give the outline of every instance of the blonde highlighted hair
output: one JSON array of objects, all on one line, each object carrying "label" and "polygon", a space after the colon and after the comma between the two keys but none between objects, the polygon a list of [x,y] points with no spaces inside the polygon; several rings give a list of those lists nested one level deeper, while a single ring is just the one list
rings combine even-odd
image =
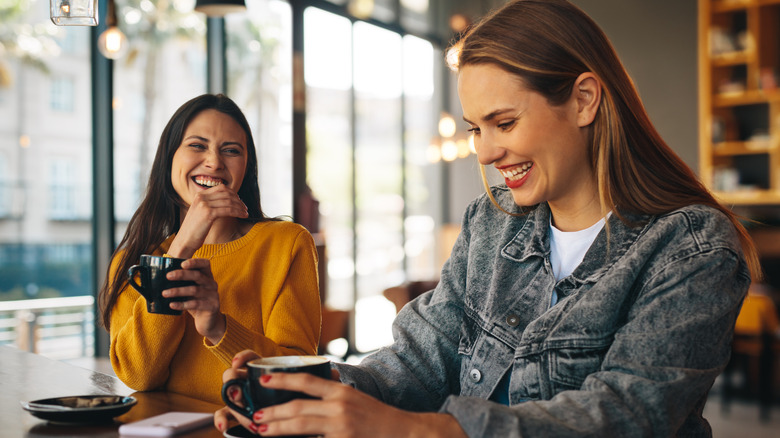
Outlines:
[{"label": "blonde highlighted hair", "polygon": [[718,202],[690,169],[665,142],[652,124],[634,85],[607,36],[589,16],[566,0],[514,0],[489,14],[471,28],[450,50],[448,61],[454,72],[466,65],[493,64],[520,78],[526,87],[545,96],[551,105],[561,105],[570,97],[574,83],[582,73],[590,72],[597,76],[602,87],[602,97],[596,118],[591,125],[589,159],[597,181],[602,212],[612,211],[625,222],[621,212],[655,215],[666,213],[688,205],[701,204],[718,209],[728,217],[737,231],[753,280],[762,278],[758,255],[752,240],[736,214]]}]

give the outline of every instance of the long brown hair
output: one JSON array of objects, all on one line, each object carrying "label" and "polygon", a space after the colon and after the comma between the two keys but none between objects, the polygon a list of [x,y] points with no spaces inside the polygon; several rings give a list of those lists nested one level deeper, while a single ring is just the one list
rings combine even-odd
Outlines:
[{"label": "long brown hair", "polygon": [[591,126],[589,159],[597,180],[602,211],[613,211],[622,220],[626,221],[619,211],[655,215],[665,213],[692,204],[702,204],[718,209],[728,217],[737,231],[754,281],[762,277],[757,251],[749,234],[732,211],[719,203],[699,180],[695,174],[668,146],[651,123],[634,85],[608,38],[594,21],[580,9],[565,0],[514,0],[489,14],[467,32],[450,50],[458,55],[454,62],[449,56],[452,70],[471,64],[493,64],[520,78],[526,87],[545,96],[551,105],[561,105],[570,97],[574,83],[582,73],[591,72],[599,78],[602,88],[602,97],[597,115]]},{"label": "long brown hair", "polygon": [[213,109],[229,116],[239,124],[246,134],[247,165],[244,177],[238,195],[248,208],[249,218],[241,220],[252,222],[275,220],[265,216],[261,207],[258,180],[258,162],[254,143],[250,127],[243,113],[233,100],[222,94],[203,94],[184,103],[173,115],[162,132],[151,170],[144,198],[131,219],[123,237],[113,255],[111,260],[120,257],[112,279],[110,265],[105,280],[99,294],[99,304],[102,322],[106,329],[110,329],[110,321],[111,313],[120,293],[128,285],[127,272],[130,267],[139,260],[141,254],[150,253],[157,249],[165,239],[179,230],[180,224],[180,208],[186,206],[174,189],[171,180],[171,173],[173,157],[181,143],[187,127],[193,118],[205,110]]}]

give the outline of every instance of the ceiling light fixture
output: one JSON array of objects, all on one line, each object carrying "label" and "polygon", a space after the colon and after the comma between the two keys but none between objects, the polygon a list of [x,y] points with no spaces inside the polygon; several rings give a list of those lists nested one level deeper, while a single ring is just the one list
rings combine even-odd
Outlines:
[{"label": "ceiling light fixture", "polygon": [[196,0],[195,11],[200,12],[212,17],[220,17],[230,13],[242,12],[246,11],[246,5],[244,0]]},{"label": "ceiling light fixture", "polygon": [[121,57],[127,52],[129,44],[126,37],[123,32],[119,29],[117,17],[115,10],[114,0],[108,0],[107,28],[98,38],[98,49],[107,59],[117,59]]},{"label": "ceiling light fixture", "polygon": [[62,26],[97,26],[98,22],[98,13],[97,0],[50,0],[50,16],[51,20],[55,25]]}]

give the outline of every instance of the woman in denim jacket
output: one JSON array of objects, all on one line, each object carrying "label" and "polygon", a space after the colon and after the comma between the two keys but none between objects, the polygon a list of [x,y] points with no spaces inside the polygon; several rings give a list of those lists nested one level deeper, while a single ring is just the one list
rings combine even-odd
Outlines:
[{"label": "woman in denim jacket", "polygon": [[[300,390],[322,399],[292,402],[258,411],[251,422],[240,418],[241,423],[260,435],[301,434],[332,436],[518,437],[523,436],[712,436],[702,412],[710,386],[727,363],[735,320],[753,275],[759,274],[756,252],[746,232],[732,212],[718,203],[653,128],[633,85],[606,36],[588,16],[564,0],[516,0],[493,13],[470,30],[454,48],[463,115],[474,134],[480,164],[492,164],[504,177],[507,184],[490,189],[466,209],[460,234],[435,290],[404,306],[393,325],[394,343],[367,358],[358,366],[336,365],[342,384],[303,375],[274,375],[262,383],[268,387]],[[233,378],[242,364],[257,356],[245,351],[236,356],[225,377]],[[216,426],[224,431],[230,413],[225,408],[215,415]]]}]

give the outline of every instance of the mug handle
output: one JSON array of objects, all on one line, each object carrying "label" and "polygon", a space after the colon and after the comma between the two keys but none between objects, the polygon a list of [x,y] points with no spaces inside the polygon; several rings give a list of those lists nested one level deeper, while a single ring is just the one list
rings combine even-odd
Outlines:
[{"label": "mug handle", "polygon": [[[249,381],[246,379],[231,379],[223,384],[221,394],[223,400],[226,404],[230,408],[251,420],[255,410],[251,400],[244,396],[249,393]],[[246,406],[240,406],[234,403],[227,394],[228,389],[236,384],[241,390],[241,400]]]},{"label": "mug handle", "polygon": [[128,283],[135,289],[143,296],[147,299],[146,289],[141,285],[136,282],[135,277],[136,272],[143,276],[146,272],[144,266],[140,265],[132,265],[128,270]]}]

